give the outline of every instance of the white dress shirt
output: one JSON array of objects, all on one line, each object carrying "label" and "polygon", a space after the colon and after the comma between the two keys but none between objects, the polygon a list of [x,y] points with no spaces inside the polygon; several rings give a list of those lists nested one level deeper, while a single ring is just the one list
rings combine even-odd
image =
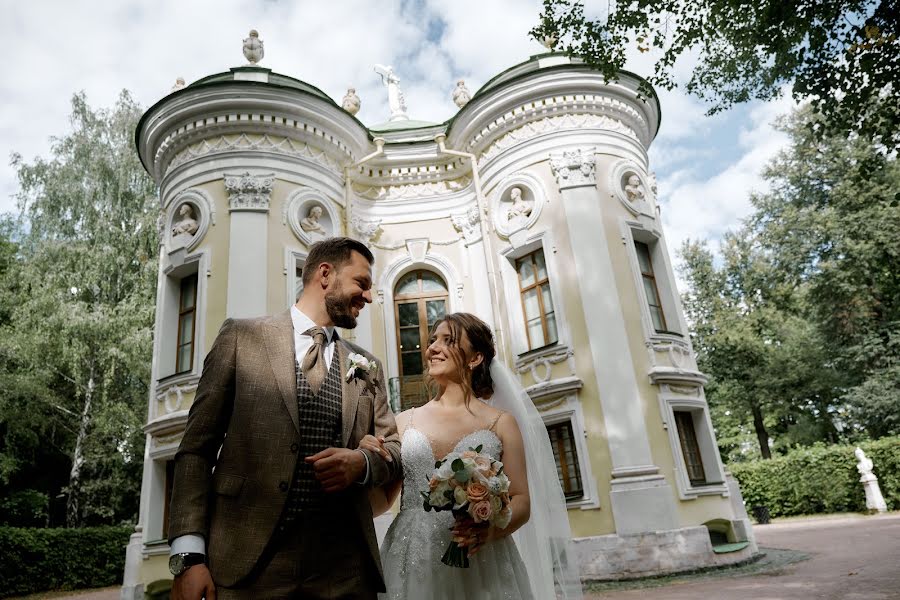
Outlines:
[{"label": "white dress shirt", "polygon": [[[295,350],[295,361],[299,364],[313,343],[313,338],[305,333],[311,328],[316,326],[315,322],[302,312],[295,305],[290,308],[290,313],[293,325]],[[205,540],[201,535],[188,534],[175,538],[172,542],[170,549],[170,555],[182,553],[198,553],[205,554]],[[324,356],[326,363],[326,368],[330,369],[335,350],[335,345],[336,336],[334,327],[324,327],[326,335],[326,341],[324,349]],[[366,469],[364,479],[358,483],[364,485],[368,482],[370,475],[369,456],[364,452],[360,451],[366,459]]]}]

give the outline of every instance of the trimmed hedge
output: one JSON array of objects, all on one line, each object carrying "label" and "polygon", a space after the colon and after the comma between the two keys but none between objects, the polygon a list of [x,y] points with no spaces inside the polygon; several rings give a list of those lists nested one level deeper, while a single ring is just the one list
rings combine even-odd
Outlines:
[{"label": "trimmed hedge", "polygon": [[0,527],[0,598],[24,595],[43,591],[77,589],[110,586],[122,581],[125,558],[125,549],[134,527],[118,527],[109,526],[72,529],[57,528],[53,529]]},{"label": "trimmed hedge", "polygon": [[[843,446],[826,446],[820,445],[793,451],[786,455],[766,460],[728,465],[728,469],[739,482],[748,511],[754,506],[767,506],[772,517],[839,512],[866,512],[865,495],[856,466],[855,445]],[[881,490],[889,510],[900,509],[900,436],[859,444],[874,464],[873,472],[878,478]]]}]

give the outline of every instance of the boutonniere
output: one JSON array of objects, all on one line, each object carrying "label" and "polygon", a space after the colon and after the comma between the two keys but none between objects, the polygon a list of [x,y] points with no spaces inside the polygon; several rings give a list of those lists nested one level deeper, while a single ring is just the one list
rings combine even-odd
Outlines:
[{"label": "boutonniere", "polygon": [[377,365],[374,360],[371,361],[361,354],[350,353],[348,358],[349,366],[346,376],[346,381],[349,383],[352,379],[360,377],[366,379],[375,374],[377,370]]}]

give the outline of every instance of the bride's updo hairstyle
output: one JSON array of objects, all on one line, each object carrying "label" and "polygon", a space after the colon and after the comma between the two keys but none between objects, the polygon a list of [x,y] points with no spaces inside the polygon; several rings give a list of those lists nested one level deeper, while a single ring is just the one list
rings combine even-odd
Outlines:
[{"label": "bride's updo hairstyle", "polygon": [[[492,331],[486,323],[474,315],[462,312],[448,314],[442,319],[436,322],[432,331],[432,336],[440,324],[446,322],[451,332],[450,350],[457,368],[460,380],[464,389],[467,407],[471,397],[487,399],[494,395],[493,383],[490,373],[490,365],[495,356],[495,347]],[[468,362],[475,353],[481,353],[483,357],[482,362],[474,368],[469,377],[467,368]],[[460,344],[464,331],[471,347],[472,354],[468,356]]]}]

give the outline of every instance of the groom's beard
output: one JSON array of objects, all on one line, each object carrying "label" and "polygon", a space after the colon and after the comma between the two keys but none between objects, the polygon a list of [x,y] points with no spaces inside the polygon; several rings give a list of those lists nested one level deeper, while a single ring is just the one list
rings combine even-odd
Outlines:
[{"label": "groom's beard", "polygon": [[351,306],[352,304],[352,298],[345,297],[341,293],[343,289],[339,287],[332,292],[328,292],[325,296],[325,305],[327,313],[335,326],[345,329],[354,329],[357,325],[357,320],[353,315]]}]

